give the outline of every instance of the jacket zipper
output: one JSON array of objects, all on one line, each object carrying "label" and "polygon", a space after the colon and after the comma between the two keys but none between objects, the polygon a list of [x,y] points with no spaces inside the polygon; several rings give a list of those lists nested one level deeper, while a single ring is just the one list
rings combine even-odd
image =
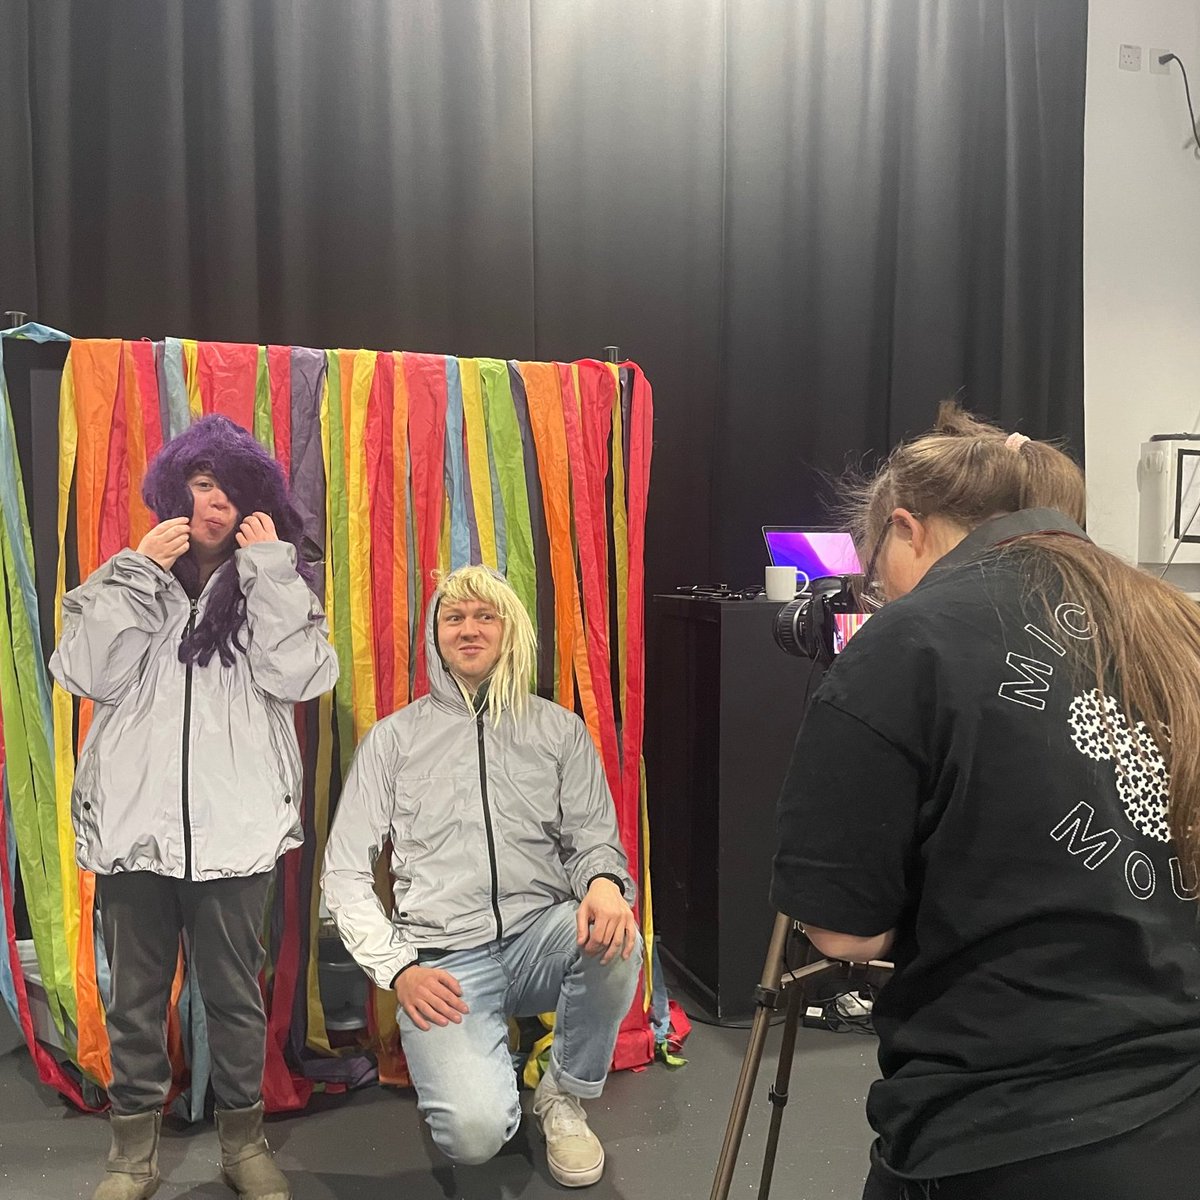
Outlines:
[{"label": "jacket zipper", "polygon": [[476,716],[478,757],[482,799],[491,875],[491,901],[497,929],[497,940],[503,939],[503,925],[498,900],[498,875],[494,836],[488,794],[486,761],[484,739],[483,712]]},{"label": "jacket zipper", "polygon": [[[190,732],[193,664],[190,660],[185,666],[185,687],[182,744],[182,811],[184,846],[184,878],[190,880],[192,875],[192,834],[190,824],[189,768],[190,750]],[[190,600],[190,615],[184,634],[184,640],[193,632],[198,604],[197,600]]]}]

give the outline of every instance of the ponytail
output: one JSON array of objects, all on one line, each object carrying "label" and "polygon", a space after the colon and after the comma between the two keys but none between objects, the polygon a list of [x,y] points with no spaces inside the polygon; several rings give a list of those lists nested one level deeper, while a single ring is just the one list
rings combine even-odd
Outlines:
[{"label": "ponytail", "polygon": [[1069,456],[1051,443],[1016,438],[966,412],[953,400],[942,403],[933,432],[897,447],[875,478],[854,489],[851,517],[853,532],[860,547],[873,547],[896,507],[926,516],[938,516],[969,531],[991,516],[1044,506],[1062,511],[1082,526],[1087,518],[1083,472]]}]

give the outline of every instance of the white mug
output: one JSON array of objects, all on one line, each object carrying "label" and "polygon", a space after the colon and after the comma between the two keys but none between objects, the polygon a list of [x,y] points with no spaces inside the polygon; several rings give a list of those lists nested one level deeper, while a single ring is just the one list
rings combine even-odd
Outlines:
[{"label": "white mug", "polygon": [[808,587],[810,580],[804,572],[789,566],[766,566],[765,571],[765,595],[768,600],[776,602],[785,603],[794,599],[797,593]]}]

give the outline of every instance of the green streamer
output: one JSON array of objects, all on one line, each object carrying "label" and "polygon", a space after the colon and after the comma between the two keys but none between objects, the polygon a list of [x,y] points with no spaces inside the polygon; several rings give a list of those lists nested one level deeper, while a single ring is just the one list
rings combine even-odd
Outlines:
[{"label": "green streamer", "polygon": [[536,560],[525,475],[523,445],[512,394],[507,363],[493,359],[479,359],[485,418],[505,514],[507,547],[507,577],[533,622],[536,635],[538,614]]},{"label": "green streamer", "polygon": [[259,345],[258,349],[256,383],[253,417],[253,436],[268,452],[274,458],[276,453],[271,402],[267,347]]}]

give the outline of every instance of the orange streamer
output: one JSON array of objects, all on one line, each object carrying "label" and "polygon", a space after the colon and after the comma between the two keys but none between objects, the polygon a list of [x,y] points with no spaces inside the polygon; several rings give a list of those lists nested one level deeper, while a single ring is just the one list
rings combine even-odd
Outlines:
[{"label": "orange streamer", "polygon": [[521,362],[519,367],[526,389],[531,424],[537,453],[550,548],[551,566],[555,592],[555,608],[558,663],[557,702],[566,708],[574,710],[573,666],[575,659],[575,611],[578,606],[578,593],[573,550],[569,464],[558,371],[556,364]]}]

